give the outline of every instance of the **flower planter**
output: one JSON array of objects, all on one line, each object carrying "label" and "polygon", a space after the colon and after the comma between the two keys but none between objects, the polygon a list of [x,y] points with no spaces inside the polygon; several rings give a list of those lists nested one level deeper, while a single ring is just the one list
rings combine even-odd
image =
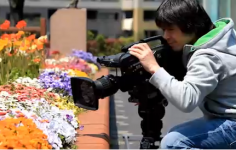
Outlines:
[{"label": "flower planter", "polygon": [[[82,118],[83,126],[80,125],[80,118],[78,121],[78,115],[85,110],[75,107],[71,91],[70,77],[74,76],[94,78],[94,80],[102,75],[108,74],[108,70],[103,69],[95,75],[99,68],[98,64],[94,63],[95,58],[90,54],[82,51],[76,50],[68,57],[61,57],[51,56],[52,58],[45,59],[45,43],[47,39],[44,35],[36,40],[35,36],[23,31],[27,22],[21,21],[16,25],[19,30],[17,33],[8,34],[4,31],[0,38],[0,125],[0,144],[0,149],[42,149],[46,148],[51,149],[75,149],[77,145],[83,148],[83,140],[88,142],[92,139],[79,138],[86,135],[99,136],[106,135],[105,137],[109,136],[109,121],[109,113],[109,99],[107,98],[101,101],[99,111],[93,112],[87,111],[79,116]],[[0,30],[9,28],[11,22],[7,21],[0,25]],[[98,144],[108,146],[101,142]],[[81,142],[75,141],[80,139]],[[91,117],[97,116],[95,119]],[[80,131],[75,129],[83,130]]]},{"label": "flower planter", "polygon": [[[99,103],[99,109],[96,111],[88,111],[83,113],[79,115],[79,121],[80,119],[82,125],[84,125],[84,129],[82,130],[78,130],[77,140],[76,144],[78,147],[78,149],[109,149],[109,100],[109,96],[105,98],[100,100]],[[108,75],[109,71],[107,68],[102,68],[95,76],[94,80],[102,76],[103,75]]]}]

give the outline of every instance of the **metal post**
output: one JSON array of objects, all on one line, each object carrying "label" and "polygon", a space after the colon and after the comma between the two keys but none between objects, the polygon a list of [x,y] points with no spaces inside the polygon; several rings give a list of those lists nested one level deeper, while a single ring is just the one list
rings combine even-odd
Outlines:
[{"label": "metal post", "polygon": [[219,18],[219,0],[203,0],[203,5],[208,14],[213,22],[217,21]]},{"label": "metal post", "polygon": [[226,13],[227,17],[229,17],[230,19],[231,15],[231,0],[226,0]]}]

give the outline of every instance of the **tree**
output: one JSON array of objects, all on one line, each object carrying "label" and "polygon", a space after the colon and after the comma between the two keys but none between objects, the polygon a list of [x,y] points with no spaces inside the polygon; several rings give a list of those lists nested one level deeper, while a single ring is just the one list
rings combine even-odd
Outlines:
[{"label": "tree", "polygon": [[13,20],[14,25],[16,25],[19,21],[24,19],[24,4],[25,0],[7,0],[9,1],[10,9],[10,18],[14,19]]}]

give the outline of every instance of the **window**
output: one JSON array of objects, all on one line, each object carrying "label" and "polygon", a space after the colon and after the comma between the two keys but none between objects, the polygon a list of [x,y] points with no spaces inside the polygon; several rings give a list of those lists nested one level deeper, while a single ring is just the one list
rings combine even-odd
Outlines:
[{"label": "window", "polygon": [[128,37],[133,36],[133,32],[134,31],[124,30],[122,35],[125,37]]},{"label": "window", "polygon": [[119,18],[119,14],[117,13],[115,13],[114,18],[116,20],[120,19]]},{"label": "window", "polygon": [[95,38],[98,34],[98,31],[96,30],[90,30],[93,34]]},{"label": "window", "polygon": [[125,11],[123,12],[125,20],[126,19],[133,18],[133,11],[132,10],[130,11]]},{"label": "window", "polygon": [[87,19],[97,19],[97,11],[93,10],[88,10],[87,13]]},{"label": "window", "polygon": [[[41,16],[41,14],[39,13],[24,13],[24,19],[31,21],[39,20]],[[9,20],[13,19],[11,18],[10,17],[10,13],[7,13],[6,15],[6,19]]]},{"label": "window", "polygon": [[155,13],[156,11],[151,10],[147,10],[145,11],[144,9],[143,16],[143,20],[146,21],[151,21],[155,20]]},{"label": "window", "polygon": [[47,15],[48,17],[49,20],[50,18],[57,10],[58,9],[48,9]]},{"label": "window", "polygon": [[144,31],[145,37],[146,38],[154,36],[159,35],[160,35],[159,31],[155,30],[146,30]]},{"label": "window", "polygon": [[[24,20],[27,22],[28,26],[39,26],[40,25],[40,21],[41,15],[40,13],[24,13]],[[14,19],[10,17],[10,13],[7,13],[6,15],[6,19],[11,21]]]},{"label": "window", "polygon": [[10,13],[7,13],[5,18],[6,20],[10,20]]},{"label": "window", "polygon": [[25,13],[24,16],[24,18],[26,21],[34,26],[35,25],[36,26],[40,25],[40,20],[41,14],[39,13]]},{"label": "window", "polygon": [[[147,30],[143,31],[145,32],[145,38],[148,38],[153,36],[162,35],[162,34],[161,30],[157,30],[159,29],[155,30]],[[159,40],[155,40],[155,41],[148,42],[148,45],[152,48],[153,48],[160,44],[160,41]]]},{"label": "window", "polygon": [[118,18],[118,14],[111,12],[99,12],[98,15],[97,19],[98,18],[99,19],[103,19],[108,20],[106,19],[113,20],[117,20]]}]

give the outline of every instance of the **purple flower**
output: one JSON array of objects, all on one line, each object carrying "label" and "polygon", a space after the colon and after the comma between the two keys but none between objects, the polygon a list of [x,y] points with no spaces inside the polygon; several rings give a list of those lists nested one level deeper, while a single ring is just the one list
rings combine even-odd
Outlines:
[{"label": "purple flower", "polygon": [[40,74],[39,79],[40,83],[44,88],[49,89],[47,88],[52,88],[56,91],[59,92],[61,91],[65,96],[67,95],[71,96],[72,94],[71,90],[70,77],[67,73],[63,72],[46,71],[44,71],[44,72]]},{"label": "purple flower", "polygon": [[69,123],[70,122],[73,120],[73,116],[67,114],[66,116]]},{"label": "purple flower", "polygon": [[101,66],[98,64],[97,59],[97,57],[92,55],[92,53],[88,52],[87,52],[80,50],[73,49],[72,52],[71,56],[79,58],[84,60],[88,62],[88,63],[92,63],[96,65],[97,65],[97,66],[100,70]]},{"label": "purple flower", "polygon": [[80,128],[78,129],[83,130],[84,128],[84,126],[82,125],[78,127]]}]

